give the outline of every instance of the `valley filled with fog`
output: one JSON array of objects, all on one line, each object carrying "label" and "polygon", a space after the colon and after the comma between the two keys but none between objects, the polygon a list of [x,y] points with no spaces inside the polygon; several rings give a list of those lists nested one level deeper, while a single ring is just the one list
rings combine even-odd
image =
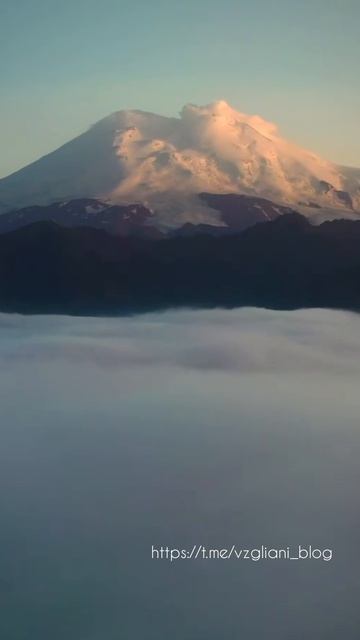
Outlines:
[{"label": "valley filled with fog", "polygon": [[[327,310],[279,311],[246,308],[238,310],[174,311],[118,318],[0,315],[0,594],[1,598],[0,637],[9,640],[48,638],[55,640],[151,640],[168,639],[235,640],[297,640],[316,638],[356,640],[359,626],[359,508],[358,499],[360,443],[360,317],[355,314]],[[316,560],[295,561],[181,560],[174,562],[151,559],[151,545],[192,548],[194,544],[215,547],[280,547],[306,545],[334,550],[331,562]]]}]

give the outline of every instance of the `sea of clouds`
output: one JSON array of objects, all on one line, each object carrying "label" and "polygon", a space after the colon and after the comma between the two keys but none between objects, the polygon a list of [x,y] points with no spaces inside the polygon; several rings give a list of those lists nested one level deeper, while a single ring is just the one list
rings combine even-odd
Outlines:
[{"label": "sea of clouds", "polygon": [[0,360],[8,365],[12,362],[42,362],[59,360],[76,363],[87,363],[96,367],[149,367],[164,366],[202,370],[246,373],[255,372],[331,372],[335,374],[360,373],[360,323],[358,315],[338,311],[312,310],[281,312],[257,309],[240,309],[242,310],[178,311],[117,318],[83,318],[60,316],[42,316],[0,315]]},{"label": "sea of clouds", "polygon": [[[65,640],[146,640],[198,638],[206,639],[299,640],[314,638],[357,640],[359,625],[358,591],[360,570],[358,489],[360,478],[360,316],[337,311],[309,310],[289,312],[243,309],[231,311],[178,311],[119,318],[0,315],[0,593],[1,601],[0,636],[8,639]],[[151,560],[151,547],[191,548],[195,544],[211,547],[276,548],[299,545],[333,549],[332,562],[164,562]]]}]

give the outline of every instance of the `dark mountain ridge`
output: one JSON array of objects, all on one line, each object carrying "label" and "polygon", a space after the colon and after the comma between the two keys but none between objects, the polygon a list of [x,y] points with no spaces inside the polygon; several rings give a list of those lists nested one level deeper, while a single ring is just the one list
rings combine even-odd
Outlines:
[{"label": "dark mountain ridge", "polygon": [[215,236],[207,234],[152,239],[144,237],[116,237],[102,230],[87,227],[63,228],[51,222],[40,222],[0,236],[0,310],[30,313],[119,314],[182,306],[199,307],[217,307],[256,306],[287,309],[303,307],[325,307],[360,310],[360,222],[340,220],[313,226],[300,214],[286,214],[270,222],[256,225],[236,235]]},{"label": "dark mountain ridge", "polygon": [[53,203],[49,205],[35,205],[7,212],[0,215],[0,233],[5,233],[36,222],[45,221],[51,221],[65,227],[75,227],[84,226],[107,230],[111,234],[122,236],[143,236],[153,238],[159,238],[168,233],[172,235],[190,235],[207,231],[215,235],[238,232],[260,222],[266,222],[286,213],[291,213],[295,210],[274,203],[269,200],[261,198],[236,194],[218,194],[200,193],[199,199],[218,213],[220,225],[204,224],[198,225],[194,223],[188,222],[181,226],[166,229],[160,225],[156,215],[147,207],[138,203],[123,205],[116,205],[91,198],[83,198]]}]

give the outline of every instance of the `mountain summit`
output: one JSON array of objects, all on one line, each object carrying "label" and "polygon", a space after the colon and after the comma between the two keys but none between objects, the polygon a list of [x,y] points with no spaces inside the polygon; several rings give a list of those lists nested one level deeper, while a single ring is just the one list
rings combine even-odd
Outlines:
[{"label": "mountain summit", "polygon": [[136,110],[118,111],[98,122],[87,131],[55,151],[0,181],[0,212],[36,204],[43,205],[76,198],[96,198],[115,204],[142,203],[153,211],[159,226],[176,227],[186,222],[215,224],[218,220],[217,214],[199,194],[241,194],[269,199],[281,205],[294,207],[309,216],[319,220],[334,217],[357,217],[360,206],[360,171],[338,166],[282,138],[276,126],[257,115],[249,115],[236,111],[222,99],[207,106],[185,105],[176,119]]}]

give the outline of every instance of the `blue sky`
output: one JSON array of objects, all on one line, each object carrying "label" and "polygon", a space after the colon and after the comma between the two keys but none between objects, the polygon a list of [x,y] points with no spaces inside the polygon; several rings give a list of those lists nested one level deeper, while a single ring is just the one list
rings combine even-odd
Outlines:
[{"label": "blue sky", "polygon": [[57,147],[112,111],[124,108],[139,108],[174,116],[187,101],[202,104],[223,98],[240,110],[261,115],[277,123],[284,135],[339,163],[360,166],[360,85],[358,80],[360,55],[360,4],[358,0],[224,0],[147,0],[64,0],[60,3],[53,0],[0,0],[0,68],[2,93],[0,104],[0,176],[5,175]]}]

